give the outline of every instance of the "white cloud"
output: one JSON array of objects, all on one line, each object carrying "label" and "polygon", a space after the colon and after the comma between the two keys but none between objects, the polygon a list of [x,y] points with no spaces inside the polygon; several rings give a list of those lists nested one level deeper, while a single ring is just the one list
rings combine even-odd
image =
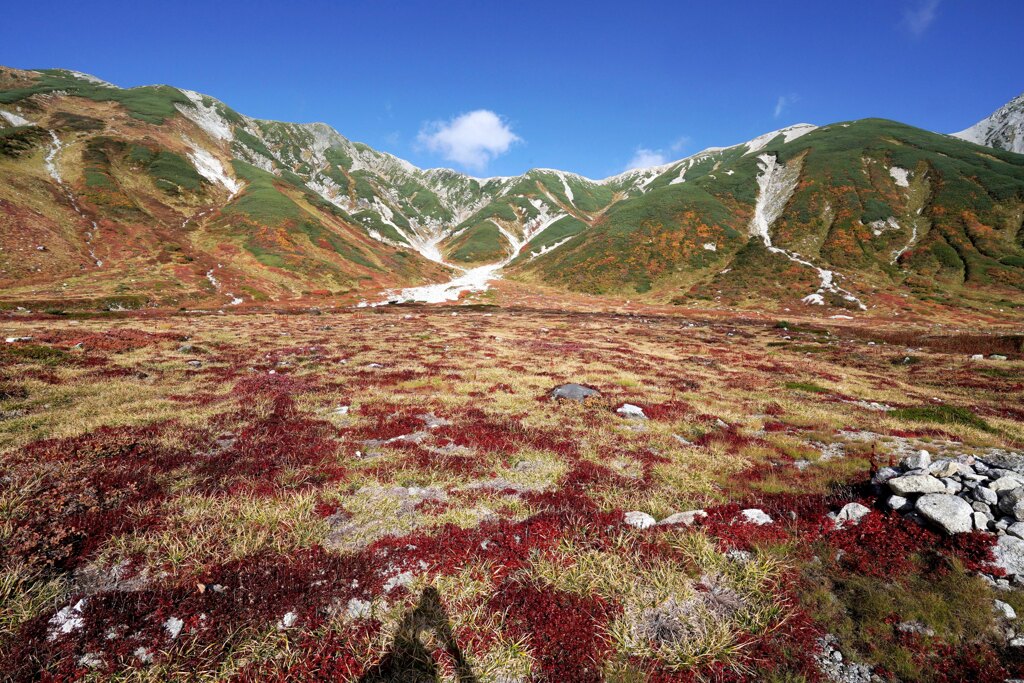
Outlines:
[{"label": "white cloud", "polygon": [[917,0],[913,7],[909,7],[904,10],[903,18],[905,27],[916,37],[922,36],[929,28],[936,18],[937,10],[941,0]]},{"label": "white cloud", "polygon": [[662,151],[643,148],[638,148],[624,169],[624,171],[661,165],[667,163],[667,157]]},{"label": "white cloud", "polygon": [[419,133],[418,141],[429,150],[439,154],[447,160],[476,171],[483,171],[489,162],[498,156],[508,151],[511,145],[521,140],[498,114],[488,110],[481,109],[462,114],[448,121],[436,121],[425,124]]}]

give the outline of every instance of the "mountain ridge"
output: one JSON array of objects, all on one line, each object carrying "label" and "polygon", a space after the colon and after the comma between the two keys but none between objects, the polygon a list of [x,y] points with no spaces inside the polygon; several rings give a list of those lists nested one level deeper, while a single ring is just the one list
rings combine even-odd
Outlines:
[{"label": "mountain ridge", "polygon": [[[674,161],[594,180],[570,171],[538,167],[518,176],[479,178],[445,167],[422,169],[397,156],[351,140],[324,122],[298,124],[250,118],[209,95],[165,85],[122,89],[83,73],[58,70],[32,72],[0,70],[0,99],[10,145],[24,145],[2,169],[13,177],[50,175],[64,199],[64,223],[78,223],[83,236],[68,251],[103,251],[103,236],[125,227],[113,207],[134,204],[130,232],[152,246],[134,250],[131,265],[118,262],[123,255],[107,246],[113,289],[130,289],[123,280],[150,248],[167,251],[159,289],[180,291],[164,304],[232,293],[230,303],[322,294],[347,295],[381,286],[404,287],[489,266],[511,278],[599,294],[619,289],[671,300],[707,296],[704,290],[742,271],[728,265],[730,259],[753,257],[761,243],[769,263],[785,257],[796,270],[818,269],[820,286],[796,298],[808,305],[862,305],[863,297],[835,281],[855,272],[868,289],[905,284],[917,277],[932,290],[941,282],[992,284],[978,273],[999,272],[1000,281],[1016,288],[1021,226],[1015,223],[1024,195],[1017,159],[998,157],[996,166],[956,139],[881,120],[865,119],[819,126],[797,123],[727,147],[713,147]],[[929,235],[932,209],[964,211],[986,204],[976,192],[982,175],[985,194],[1010,192],[984,220],[1006,221],[999,246],[978,257],[977,243],[960,224],[940,239]],[[766,231],[750,227],[761,193],[762,165],[796,163],[789,153],[814,163],[793,166],[796,184]],[[937,180],[956,183],[961,193],[941,206],[914,198],[917,214],[908,213],[908,197]],[[939,265],[917,253],[923,244],[941,256]],[[805,203],[819,218],[805,212],[795,224],[792,210]],[[863,254],[858,258],[835,246],[844,240]],[[67,183],[56,178],[57,167],[66,168]],[[918,149],[903,165],[892,160]],[[139,170],[155,184],[139,185]],[[6,200],[16,208],[21,200],[13,193]]]}]

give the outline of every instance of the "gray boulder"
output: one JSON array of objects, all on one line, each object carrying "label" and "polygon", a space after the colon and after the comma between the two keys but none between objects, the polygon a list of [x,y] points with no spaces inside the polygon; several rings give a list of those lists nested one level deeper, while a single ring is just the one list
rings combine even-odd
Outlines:
[{"label": "gray boulder", "polygon": [[997,612],[1004,618],[1008,620],[1015,620],[1017,615],[1013,607],[1007,603],[999,600],[994,600],[994,606]]},{"label": "gray boulder", "polygon": [[973,489],[971,496],[977,501],[989,506],[998,505],[998,495],[996,491],[988,487],[982,486],[978,486]]},{"label": "gray boulder", "polygon": [[593,396],[599,396],[600,392],[594,388],[574,383],[567,383],[559,386],[553,389],[549,395],[551,399],[563,399],[582,402],[587,398]]},{"label": "gray boulder", "polygon": [[1009,535],[1004,535],[999,537],[996,545],[993,549],[996,566],[1000,567],[1009,575],[1024,575],[1024,539]]},{"label": "gray boulder", "polygon": [[886,483],[895,494],[902,495],[920,493],[924,494],[943,493],[946,491],[946,486],[938,479],[929,475],[923,474],[916,474],[912,475],[907,475],[891,479]]},{"label": "gray boulder", "polygon": [[693,524],[699,518],[707,517],[707,513],[703,510],[693,510],[691,511],[677,512],[659,521],[657,525],[669,525],[680,524],[688,526]]},{"label": "gray boulder", "polygon": [[1016,520],[1024,520],[1024,489],[1018,488],[1011,490],[1000,496],[998,508],[1004,513],[1008,515],[1012,515]]},{"label": "gray boulder", "polygon": [[870,513],[870,508],[855,502],[851,502],[843,507],[836,516],[835,523],[837,527],[841,527],[847,524],[853,525],[857,525],[863,517]]},{"label": "gray boulder", "polygon": [[931,462],[931,457],[929,452],[925,450],[920,450],[918,453],[906,456],[901,461],[901,466],[906,470],[919,469],[928,467]]},{"label": "gray boulder", "polygon": [[744,521],[758,525],[771,524],[773,521],[771,517],[761,509],[743,509],[740,514]]},{"label": "gray boulder", "polygon": [[892,467],[884,467],[879,469],[877,473],[874,476],[872,481],[876,484],[885,484],[890,480],[900,475],[900,471]]},{"label": "gray boulder", "polygon": [[625,513],[624,518],[625,523],[639,529],[646,529],[656,524],[654,517],[646,513],[639,511],[630,511]]},{"label": "gray boulder", "polygon": [[899,512],[907,511],[912,508],[911,502],[906,497],[895,495],[891,495],[887,501],[887,505],[893,510]]},{"label": "gray boulder", "polygon": [[[1013,471],[1019,473],[1024,473],[1024,454],[1013,452],[998,450],[1000,451],[990,451],[983,456],[983,459],[988,466]],[[978,471],[983,471],[976,463],[975,468]]]},{"label": "gray boulder", "polygon": [[1024,480],[1018,475],[1014,474],[1009,476],[1001,476],[993,480],[987,485],[993,492],[1008,491],[1024,486]]},{"label": "gray boulder", "polygon": [[939,478],[945,478],[971,471],[971,469],[968,465],[949,459],[944,459],[934,462],[926,468],[928,473]]},{"label": "gray boulder", "polygon": [[916,501],[915,508],[924,517],[940,527],[948,534],[964,533],[972,531],[974,527],[973,517],[974,511],[966,501],[952,495],[934,493],[924,495]]}]

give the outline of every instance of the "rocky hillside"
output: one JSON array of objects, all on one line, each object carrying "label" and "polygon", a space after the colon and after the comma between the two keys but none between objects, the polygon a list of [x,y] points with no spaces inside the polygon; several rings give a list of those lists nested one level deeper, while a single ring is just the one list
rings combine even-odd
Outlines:
[{"label": "rocky hillside", "polygon": [[771,299],[788,303],[859,308],[895,288],[927,297],[1012,299],[1024,285],[1024,157],[887,121],[865,120],[819,127],[801,123],[732,147],[710,149],[682,160],[597,181],[564,171],[537,169],[517,177],[478,179],[447,169],[424,169],[346,138],[325,124],[295,124],[253,119],[208,96],[167,86],[122,89],[85,74],[61,70],[27,71],[0,68],[0,226],[0,288],[6,301],[104,302],[108,305],[221,305],[314,296],[367,296],[388,288],[443,281],[483,264],[501,264],[506,277],[590,293],[643,294],[658,302],[706,300],[737,305]]}]

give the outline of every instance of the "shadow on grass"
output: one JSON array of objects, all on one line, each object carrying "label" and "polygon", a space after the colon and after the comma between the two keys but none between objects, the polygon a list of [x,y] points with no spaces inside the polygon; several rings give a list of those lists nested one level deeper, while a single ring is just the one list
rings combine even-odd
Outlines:
[{"label": "shadow on grass", "polygon": [[427,587],[423,592],[417,606],[406,613],[389,650],[376,665],[369,670],[359,679],[359,683],[433,683],[438,680],[438,665],[431,653],[422,643],[419,636],[424,631],[432,631],[452,660],[459,683],[477,683],[477,679],[462,654],[455,639],[450,622],[435,588]]}]

